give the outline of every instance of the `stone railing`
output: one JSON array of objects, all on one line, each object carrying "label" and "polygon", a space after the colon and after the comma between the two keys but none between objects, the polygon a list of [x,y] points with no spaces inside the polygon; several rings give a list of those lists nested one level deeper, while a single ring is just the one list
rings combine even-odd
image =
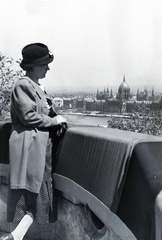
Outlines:
[{"label": "stone railing", "polygon": [[[161,216],[162,164],[162,139],[158,137],[106,128],[85,126],[70,126],[62,139],[56,139],[54,143],[53,155],[54,169],[53,175],[55,182],[55,186],[58,192],[58,221],[54,224],[49,224],[41,226],[34,224],[28,231],[27,236],[31,239],[64,239],[69,240],[73,239],[82,240],[94,239],[111,240],[119,239],[124,240],[161,240]],[[0,188],[0,222],[1,230],[6,231],[10,231],[14,228],[14,224],[10,224],[6,222],[7,179],[9,163],[8,146],[11,124],[1,122],[0,127],[0,179],[1,183]]]}]

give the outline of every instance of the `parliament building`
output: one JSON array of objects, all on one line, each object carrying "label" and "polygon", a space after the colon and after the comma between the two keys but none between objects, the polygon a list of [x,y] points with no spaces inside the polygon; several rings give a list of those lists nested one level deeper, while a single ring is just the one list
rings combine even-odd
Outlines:
[{"label": "parliament building", "polygon": [[62,108],[67,109],[76,109],[79,111],[85,111],[89,112],[96,111],[102,113],[133,113],[135,109],[136,109],[140,106],[145,105],[145,106],[150,112],[155,113],[161,110],[162,108],[162,100],[161,95],[157,97],[154,93],[154,89],[151,90],[153,91],[149,91],[145,87],[143,92],[138,89],[136,95],[131,93],[131,90],[124,76],[122,81],[118,88],[117,94],[113,94],[112,88],[110,91],[108,87],[103,90],[104,91],[99,91],[99,89],[97,89],[96,97],[94,99],[90,98],[77,98],[77,97],[69,99],[65,98],[63,100]]}]

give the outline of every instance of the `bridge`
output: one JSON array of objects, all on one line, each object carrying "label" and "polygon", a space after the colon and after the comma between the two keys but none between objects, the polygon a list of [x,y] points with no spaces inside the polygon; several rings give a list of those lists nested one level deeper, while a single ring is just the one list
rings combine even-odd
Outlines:
[{"label": "bridge", "polygon": [[[53,152],[54,164],[53,169],[53,175],[57,192],[57,200],[58,220],[55,224],[38,225],[34,223],[29,230],[27,234],[28,239],[48,239],[69,240],[73,239],[80,240],[98,239],[105,240],[158,240],[162,239],[162,152],[162,138],[149,135],[99,127],[71,125],[63,137],[55,141]],[[10,232],[15,227],[14,223],[7,223],[6,216],[9,158],[8,144],[11,127],[11,122],[0,122],[0,230]]]}]

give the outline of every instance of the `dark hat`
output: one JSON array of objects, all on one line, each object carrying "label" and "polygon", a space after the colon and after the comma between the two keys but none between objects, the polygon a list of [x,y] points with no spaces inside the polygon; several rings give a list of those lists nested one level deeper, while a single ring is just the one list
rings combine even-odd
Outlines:
[{"label": "dark hat", "polygon": [[33,43],[26,46],[22,49],[22,54],[23,58],[21,63],[20,66],[22,67],[24,66],[29,67],[42,65],[51,63],[53,61],[54,57],[52,53],[51,53],[46,45],[41,43]]}]

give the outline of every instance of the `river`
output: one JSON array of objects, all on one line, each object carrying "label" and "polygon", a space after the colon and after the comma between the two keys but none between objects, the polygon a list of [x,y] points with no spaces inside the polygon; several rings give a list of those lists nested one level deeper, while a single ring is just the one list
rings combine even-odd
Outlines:
[{"label": "river", "polygon": [[68,123],[83,125],[91,125],[96,126],[98,125],[103,126],[107,126],[107,122],[109,118],[110,117],[105,116],[99,117],[101,116],[90,116],[78,114],[79,115],[71,114],[64,114],[65,118],[67,119]]}]

